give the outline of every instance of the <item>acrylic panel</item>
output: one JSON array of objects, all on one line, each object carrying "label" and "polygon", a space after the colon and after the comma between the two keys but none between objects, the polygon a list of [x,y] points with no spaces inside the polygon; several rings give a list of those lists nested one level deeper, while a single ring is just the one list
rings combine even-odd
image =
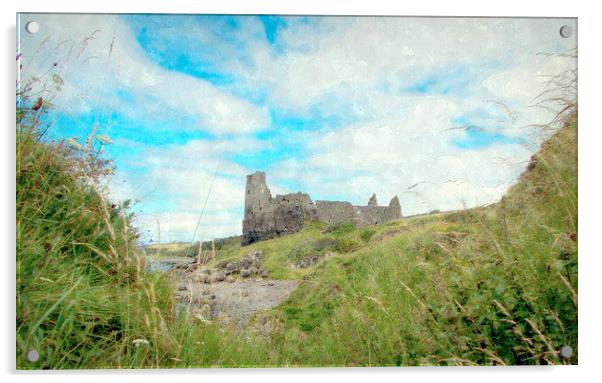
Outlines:
[{"label": "acrylic panel", "polygon": [[507,18],[120,14],[24,14],[17,14],[16,153],[17,262],[16,277],[16,363],[18,369],[273,367],[443,366],[577,364],[577,20],[573,18]]}]

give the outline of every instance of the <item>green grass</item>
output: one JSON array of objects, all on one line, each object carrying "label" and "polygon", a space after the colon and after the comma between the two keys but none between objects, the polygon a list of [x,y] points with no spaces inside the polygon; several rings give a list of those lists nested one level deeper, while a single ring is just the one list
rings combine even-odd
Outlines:
[{"label": "green grass", "polygon": [[[21,129],[17,136],[17,368],[81,368],[291,366],[357,366],[535,364],[562,363],[555,352],[563,345],[570,345],[576,353],[567,363],[577,363],[577,116],[572,116],[543,146],[516,185],[497,204],[484,208],[411,217],[368,228],[355,228],[349,224],[332,227],[313,221],[298,233],[242,247],[234,240],[220,247],[215,265],[239,258],[256,249],[264,251],[264,266],[273,279],[300,279],[301,285],[284,304],[262,315],[272,323],[272,331],[265,335],[253,322],[242,332],[173,315],[172,284],[162,274],[147,273],[135,241],[136,232],[128,225],[127,205],[111,206],[91,180],[95,174],[108,170],[101,164],[82,162],[85,155],[41,142],[33,130]],[[297,260],[317,254],[322,260],[306,270],[294,267]],[[37,363],[28,363],[23,355],[32,348],[42,355]]]}]

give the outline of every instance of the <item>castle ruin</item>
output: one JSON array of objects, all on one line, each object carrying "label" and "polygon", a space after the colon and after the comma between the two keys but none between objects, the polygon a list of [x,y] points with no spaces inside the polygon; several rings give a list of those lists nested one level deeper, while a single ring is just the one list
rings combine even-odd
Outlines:
[{"label": "castle ruin", "polygon": [[318,220],[330,224],[342,222],[349,222],[358,227],[377,224],[401,218],[401,207],[397,196],[393,197],[388,206],[378,206],[375,193],[369,200],[367,206],[355,206],[348,202],[338,201],[318,201],[314,203],[308,194],[299,192],[272,197],[271,192],[267,185],[265,173],[258,171],[247,176],[245,196],[245,212],[243,222],[243,228],[242,245],[246,245],[259,241],[297,232],[301,230],[305,221]]}]

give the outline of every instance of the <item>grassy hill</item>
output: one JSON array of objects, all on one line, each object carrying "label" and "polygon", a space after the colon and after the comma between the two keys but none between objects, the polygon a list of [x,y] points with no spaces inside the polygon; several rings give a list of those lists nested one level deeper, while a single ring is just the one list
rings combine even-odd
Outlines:
[{"label": "grassy hill", "polygon": [[[282,327],[269,346],[277,356],[277,364],[312,365],[531,364],[561,363],[556,351],[565,344],[577,350],[577,136],[576,116],[570,116],[563,128],[543,144],[517,183],[500,202],[489,207],[408,218],[365,229],[343,225],[323,234],[325,226],[317,223],[294,235],[254,244],[248,247],[226,249],[224,259],[238,258],[252,249],[262,249],[266,257],[265,266],[274,278],[303,279],[302,285],[283,306],[274,311],[273,316]],[[295,260],[316,254],[324,257],[314,266],[307,269],[294,268]]]},{"label": "grassy hill", "polygon": [[[544,143],[519,180],[499,203],[483,208],[406,218],[374,227],[357,229],[349,225],[328,226],[318,223],[309,224],[299,233],[242,247],[233,242],[221,247],[215,265],[237,259],[258,248],[264,252],[264,266],[274,279],[300,279],[302,283],[285,304],[260,316],[242,331],[173,316],[172,287],[163,275],[122,271],[136,258],[133,246],[124,248],[129,241],[107,237],[107,226],[124,228],[119,211],[105,220],[101,200],[97,202],[94,192],[69,179],[65,195],[70,202],[57,203],[55,197],[28,194],[42,172],[31,168],[22,182],[18,177],[17,359],[19,368],[48,368],[254,366],[348,366],[539,364],[577,363],[577,115],[571,115],[560,130]],[[44,223],[89,220],[92,226],[88,230]],[[106,261],[99,254],[112,248],[133,256]],[[24,353],[33,347],[41,351],[42,358],[33,365],[24,360]],[[557,351],[564,344],[576,350],[571,360],[560,360]],[[298,262],[317,255],[318,262],[306,268],[295,267]],[[36,157],[26,156],[23,163],[42,165]],[[58,190],[65,180],[44,180]],[[33,146],[42,152],[51,149],[34,141]],[[59,165],[56,174],[71,174]]]}]

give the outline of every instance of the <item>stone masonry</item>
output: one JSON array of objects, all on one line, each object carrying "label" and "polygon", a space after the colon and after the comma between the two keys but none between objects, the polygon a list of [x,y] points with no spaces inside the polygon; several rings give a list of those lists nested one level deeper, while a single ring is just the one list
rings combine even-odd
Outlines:
[{"label": "stone masonry", "polygon": [[401,207],[397,195],[390,201],[389,206],[378,206],[375,193],[369,200],[367,206],[355,206],[348,202],[336,201],[318,201],[314,203],[308,194],[299,192],[272,197],[271,192],[267,185],[265,173],[259,171],[247,176],[247,181],[245,195],[245,213],[243,221],[243,229],[242,244],[246,245],[259,241],[297,232],[301,230],[305,221],[318,220],[330,224],[342,222],[350,222],[357,226],[373,225],[401,218]]}]

